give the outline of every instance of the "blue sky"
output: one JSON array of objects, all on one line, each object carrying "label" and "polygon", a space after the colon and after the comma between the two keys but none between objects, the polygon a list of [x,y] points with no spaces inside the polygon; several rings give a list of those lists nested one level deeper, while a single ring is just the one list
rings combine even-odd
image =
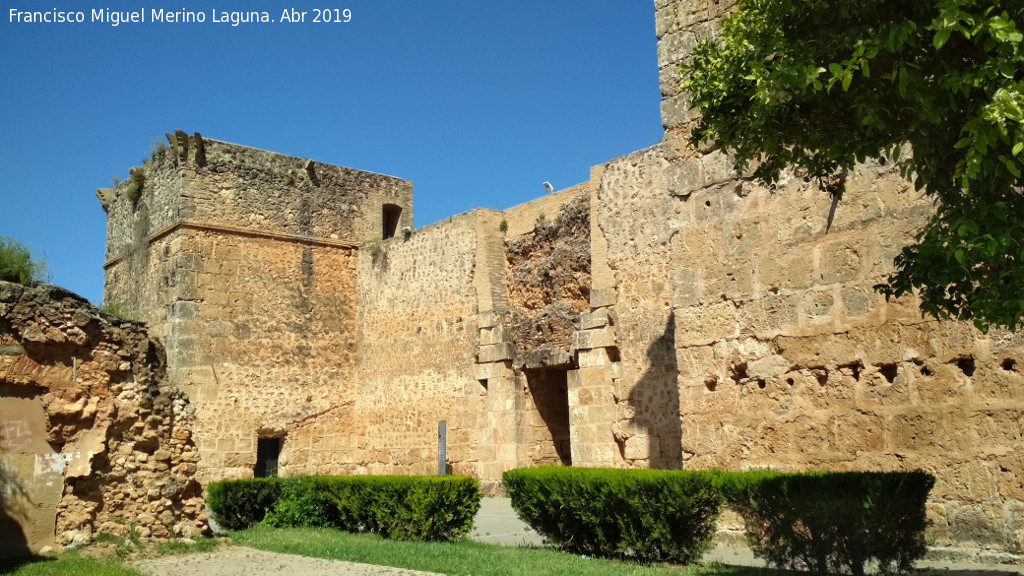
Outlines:
[{"label": "blue sky", "polygon": [[[0,30],[0,236],[13,237],[47,259],[54,282],[100,304],[105,220],[94,191],[139,164],[154,140],[177,128],[217,139],[364,170],[389,174],[414,181],[414,219],[418,227],[478,207],[505,208],[543,195],[543,180],[559,189],[587,180],[590,167],[658,142],[661,137],[653,0],[525,0],[514,2],[467,0],[210,2],[206,0],[180,0],[172,5],[142,0],[127,2],[97,0],[2,0]],[[285,8],[308,12],[305,23],[231,24],[212,22],[211,11],[265,10],[277,21]],[[9,22],[10,10],[83,11],[87,22],[70,24]],[[147,22],[118,25],[90,21],[92,9],[145,10]],[[204,12],[205,23],[150,23],[152,8]],[[315,8],[351,9],[349,23],[312,23]]]}]

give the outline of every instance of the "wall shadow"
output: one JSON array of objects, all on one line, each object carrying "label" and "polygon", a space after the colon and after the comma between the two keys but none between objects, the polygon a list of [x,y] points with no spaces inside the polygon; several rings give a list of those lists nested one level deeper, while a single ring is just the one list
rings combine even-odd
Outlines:
[{"label": "wall shadow", "polygon": [[682,469],[682,425],[679,407],[680,399],[678,383],[678,369],[674,339],[675,331],[675,314],[671,311],[663,332],[649,347],[646,355],[649,365],[647,372],[640,377],[627,400],[634,411],[633,423],[646,431],[650,439],[648,458],[650,468],[675,470]]},{"label": "wall shadow", "polygon": [[[567,387],[567,371],[563,369],[545,369],[527,369],[523,372],[537,411],[547,428],[554,452],[561,464],[567,466],[571,464],[570,420]],[[532,437],[532,442],[539,443],[544,439]]]},{"label": "wall shadow", "polygon": [[28,502],[28,492],[19,481],[14,470],[2,460],[3,452],[0,452],[0,559],[21,558],[31,555],[26,536],[16,516],[22,516],[17,509],[19,502]]}]

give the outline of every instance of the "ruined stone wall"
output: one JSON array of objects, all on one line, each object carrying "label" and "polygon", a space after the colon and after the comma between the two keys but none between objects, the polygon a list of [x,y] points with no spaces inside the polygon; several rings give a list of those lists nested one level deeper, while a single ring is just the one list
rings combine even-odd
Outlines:
[{"label": "ruined stone wall", "polygon": [[[656,1],[665,127],[663,205],[672,220],[667,272],[654,281],[669,281],[671,329],[666,339],[676,353],[684,467],[864,470],[926,469],[938,477],[928,503],[929,538],[939,545],[1019,551],[1024,543],[1024,461],[1024,377],[1019,372],[1022,339],[1004,334],[983,335],[968,324],[923,320],[913,297],[887,303],[871,288],[893,270],[892,259],[927,220],[932,206],[883,161],[867,164],[846,175],[847,193],[837,205],[791,170],[772,190],[735,176],[722,152],[688,149],[684,140],[696,116],[678,90],[677,65],[688,57],[696,39],[715,35],[719,17],[731,8],[731,3]],[[630,315],[622,306],[625,290],[618,275],[619,317]],[[629,233],[640,238],[653,231],[647,218],[639,218],[645,229]],[[610,257],[614,252],[614,236],[607,227]]]},{"label": "ruined stone wall", "polygon": [[516,366],[538,367],[551,363],[539,358],[529,363],[525,355],[534,350],[560,350],[564,352],[564,360],[555,362],[567,366],[572,336],[582,311],[589,310],[590,276],[590,217],[589,194],[583,192],[552,215],[537,219],[529,232],[506,241],[505,246],[508,274],[505,280],[509,304],[505,321],[517,351]]},{"label": "ruined stone wall", "polygon": [[[577,195],[560,206],[553,206],[553,194],[517,208],[517,214],[536,214],[533,229],[505,241],[507,308],[500,331],[514,347],[512,362],[517,389],[522,391],[518,419],[520,433],[518,459],[526,465],[572,464],[567,379],[569,370],[576,368],[571,339],[579,324],[581,312],[589,310],[590,276],[590,229],[589,190],[585,185],[573,188]],[[559,208],[553,213],[543,213],[553,207]]]},{"label": "ruined stone wall", "polygon": [[208,531],[200,487],[195,478],[199,456],[193,440],[194,409],[186,395],[166,382],[162,352],[148,337],[142,326],[104,315],[77,296],[50,285],[32,289],[0,281],[0,489],[0,556],[36,552],[55,545],[82,545],[102,531],[123,537],[132,528],[144,537],[196,536]]},{"label": "ruined stone wall", "polygon": [[585,191],[589,190],[589,181],[546,195],[502,211],[501,215],[506,224],[505,237],[513,238],[532,233],[538,221],[543,218],[548,223],[555,219],[564,206]]},{"label": "ruined stone wall", "polygon": [[[203,139],[203,157],[182,163],[188,176],[187,197],[180,215],[181,219],[275,233],[344,241],[365,242],[381,236],[382,204],[394,204],[403,208],[398,227],[411,226],[413,221],[411,183],[392,177],[315,162],[257,149]],[[188,143],[195,145],[194,136]]]}]

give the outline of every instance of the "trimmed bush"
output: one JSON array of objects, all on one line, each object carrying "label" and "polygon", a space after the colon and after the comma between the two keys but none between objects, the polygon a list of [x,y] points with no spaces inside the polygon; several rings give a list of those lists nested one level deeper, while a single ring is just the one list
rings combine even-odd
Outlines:
[{"label": "trimmed bush", "polygon": [[518,515],[545,538],[567,551],[595,556],[627,558],[645,562],[658,561],[689,563],[697,561],[710,546],[722,500],[714,484],[718,473],[707,471],[675,471],[599,469],[559,467],[513,469],[503,474],[503,481]]},{"label": "trimmed bush", "polygon": [[332,501],[318,485],[319,477],[297,477],[281,480],[280,496],[264,519],[265,524],[275,527],[338,527],[338,515]]},{"label": "trimmed bush", "polygon": [[391,539],[406,540],[449,541],[461,538],[470,531],[482,497],[477,479],[462,477],[432,477],[378,476],[334,477],[307,477],[259,479],[218,482],[209,486],[207,504],[214,519],[224,527],[235,530],[247,528],[261,521],[276,527],[328,527],[353,532],[374,532]]},{"label": "trimmed bush", "polygon": [[923,556],[926,550],[924,534],[926,526],[925,501],[934,481],[934,476],[921,471],[881,473],[866,472],[781,474],[768,471],[757,471],[740,474],[722,474],[719,486],[732,508],[744,518],[748,538],[754,553],[776,567],[822,574],[847,573],[862,576],[868,566],[876,566],[880,574],[904,574],[911,570],[915,561]]},{"label": "trimmed bush", "polygon": [[258,478],[254,479],[216,482],[207,486],[206,506],[212,519],[218,524],[229,530],[240,530],[248,528],[262,521],[268,511],[274,507],[280,497],[282,480],[278,478]]},{"label": "trimmed bush", "polygon": [[470,531],[482,497],[477,479],[462,477],[425,477],[386,476],[382,477],[333,477],[316,479],[317,489],[333,501],[338,517],[338,527],[349,532],[374,532],[388,538],[403,540],[451,541],[461,538]]}]

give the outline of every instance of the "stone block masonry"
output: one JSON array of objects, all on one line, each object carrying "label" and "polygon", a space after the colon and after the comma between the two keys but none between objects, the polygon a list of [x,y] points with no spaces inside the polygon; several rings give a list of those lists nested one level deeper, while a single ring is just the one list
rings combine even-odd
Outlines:
[{"label": "stone block masonry", "polygon": [[924,468],[939,478],[929,502],[929,538],[937,544],[1004,554],[1024,549],[1024,340],[1013,334],[981,334],[967,324],[922,320],[913,297],[887,302],[872,290],[933,209],[881,159],[846,174],[848,191],[837,207],[793,170],[770,190],[735,172],[726,153],[687,145],[688,132],[699,117],[680,90],[679,69],[699,39],[712,38],[735,1],[655,0],[664,142],[591,169],[589,181],[504,211],[477,210],[413,230],[411,183],[175,132],[170,150],[134,172],[132,180],[98,194],[108,214],[105,299],[125,304],[166,347],[169,380],[192,401],[200,482],[261,474],[434,474],[438,420],[447,421],[449,470],[475,476],[495,492],[503,470],[533,464],[654,468],[898,470]]},{"label": "stone block masonry", "polygon": [[[666,159],[664,191],[658,194],[670,222],[637,219],[652,234],[666,224],[672,232],[665,274],[653,276],[668,282],[672,328],[665,336],[674,352],[678,387],[661,389],[679,399],[683,466],[691,467],[862,470],[926,469],[938,478],[929,503],[929,538],[938,545],[1012,552],[1024,548],[1024,534],[1021,466],[1024,377],[1018,372],[1023,340],[1012,334],[983,335],[967,324],[923,320],[913,297],[887,303],[872,288],[893,270],[893,259],[931,216],[931,201],[911,188],[883,158],[846,174],[848,192],[837,206],[793,170],[770,190],[732,172],[729,158],[720,151],[690,149],[685,140],[699,116],[680,91],[679,64],[688,60],[697,40],[713,37],[735,3],[694,0],[656,1],[665,139],[659,154]],[[638,229],[620,240],[625,244],[648,235]],[[619,314],[627,319],[634,314],[620,307]],[[618,285],[621,296],[631,281]]]},{"label": "stone block masonry", "polygon": [[198,403],[196,442],[206,457],[201,461],[200,480],[252,476],[260,439],[276,441],[278,453],[272,456],[283,474],[293,466],[304,469],[301,446],[288,440],[287,432],[304,421],[342,410],[355,401],[355,388],[343,384],[355,381],[356,313],[356,256],[359,246],[378,242],[412,223],[411,184],[395,178],[347,169],[178,133],[167,136],[172,147],[133,172],[145,174],[141,189],[130,189],[131,179],[103,197],[108,216],[108,255],[104,301],[124,304],[131,314],[148,322],[153,335],[166,343],[169,379]]}]

